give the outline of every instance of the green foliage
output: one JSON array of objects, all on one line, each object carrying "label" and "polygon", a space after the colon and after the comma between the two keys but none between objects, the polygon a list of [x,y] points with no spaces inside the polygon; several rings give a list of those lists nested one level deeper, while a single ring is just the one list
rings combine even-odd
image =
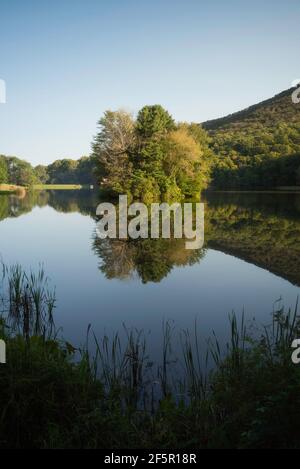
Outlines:
[{"label": "green foliage", "polygon": [[13,185],[30,187],[39,184],[75,184],[79,185],[92,184],[96,184],[95,169],[95,160],[91,157],[83,157],[78,160],[65,159],[56,161],[48,166],[40,165],[33,168],[30,163],[19,159],[15,157],[11,157],[0,155],[0,183],[7,183]]},{"label": "green foliage", "polygon": [[58,160],[48,166],[48,180],[53,184],[63,184],[74,183],[76,177],[77,161],[72,160],[68,159],[64,159],[62,160]]},{"label": "green foliage", "polygon": [[80,184],[84,185],[87,184],[92,185],[96,184],[96,174],[95,176],[96,168],[96,163],[93,157],[82,156],[79,160],[78,160],[76,172],[77,179],[76,180],[76,184]]},{"label": "green foliage", "polygon": [[47,183],[52,184],[94,184],[95,180],[94,172],[95,166],[93,159],[88,157],[83,157],[78,160],[74,160],[68,159],[58,160],[54,162],[47,167]]},{"label": "green foliage", "polygon": [[151,106],[146,106],[141,109],[138,114],[136,127],[139,134],[144,138],[151,138],[160,134],[165,133],[175,128],[175,124],[173,119],[169,113],[160,105],[153,105]]},{"label": "green foliage", "polygon": [[203,124],[204,128],[208,130],[212,139],[211,147],[216,156],[213,173],[213,185],[221,188],[232,187],[263,187],[290,186],[299,184],[298,172],[300,165],[300,108],[292,103],[291,96],[292,91],[288,90],[271,99],[245,110],[224,118],[213,121],[209,121]]},{"label": "green foliage", "polygon": [[35,183],[39,182],[36,175],[34,170],[30,163],[19,159],[15,157],[6,157],[8,172],[8,183],[19,186],[30,186]]},{"label": "green foliage", "polygon": [[133,173],[132,178],[130,189],[130,194],[134,200],[143,200],[146,204],[150,204],[160,199],[160,189],[159,184],[157,180],[154,176],[147,176],[145,172],[138,169]]},{"label": "green foliage", "polygon": [[47,166],[39,165],[34,168],[34,169],[37,180],[42,184],[47,184],[49,178],[48,174],[48,170]]},{"label": "green foliage", "polygon": [[8,170],[6,158],[4,156],[0,155],[0,184],[4,184],[9,182],[8,179]]},{"label": "green foliage", "polygon": [[145,106],[139,113],[136,121],[128,114],[123,111],[107,111],[99,122],[100,130],[94,141],[94,157],[98,162],[98,171],[101,187],[107,189],[114,195],[126,193],[134,198],[149,203],[155,200],[179,200],[187,196],[190,197],[196,194],[208,184],[212,154],[209,148],[209,138],[205,131],[194,124],[182,124],[176,125],[169,113],[160,106]]}]

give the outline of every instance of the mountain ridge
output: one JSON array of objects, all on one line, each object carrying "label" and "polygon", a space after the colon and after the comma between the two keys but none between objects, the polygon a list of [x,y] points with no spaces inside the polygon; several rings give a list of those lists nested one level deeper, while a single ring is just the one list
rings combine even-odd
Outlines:
[{"label": "mountain ridge", "polygon": [[273,97],[242,110],[224,117],[204,122],[201,126],[208,132],[211,141],[210,145],[214,155],[214,162],[212,170],[212,187],[223,188],[273,188],[283,186],[300,186],[300,104],[294,104],[292,100],[292,94],[297,88],[291,88],[278,93]]},{"label": "mountain ridge", "polygon": [[259,114],[259,111],[269,109],[277,105],[281,106],[284,105],[286,106],[293,121],[298,116],[300,120],[300,105],[297,105],[292,102],[292,94],[296,88],[293,87],[276,94],[272,97],[262,101],[243,109],[239,111],[234,112],[222,117],[205,121],[201,124],[204,129],[208,131],[212,131],[217,130],[223,127],[226,127],[237,122],[247,120],[251,120],[251,116],[252,117],[257,119],[257,111]]}]

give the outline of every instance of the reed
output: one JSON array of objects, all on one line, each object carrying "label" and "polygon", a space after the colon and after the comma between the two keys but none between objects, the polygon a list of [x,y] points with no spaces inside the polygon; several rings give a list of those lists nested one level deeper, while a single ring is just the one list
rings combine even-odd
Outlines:
[{"label": "reed", "polygon": [[55,290],[49,287],[49,281],[42,266],[41,265],[37,274],[32,271],[26,273],[19,264],[8,267],[2,263],[2,273],[0,293],[2,309],[1,311],[2,315],[7,315],[7,321],[14,332],[21,332],[27,341],[31,335],[40,335],[52,337],[54,330],[54,324],[53,313],[56,301]]},{"label": "reed", "polygon": [[[280,301],[275,303],[268,325],[260,327],[247,324],[243,313],[240,318],[233,313],[229,316],[228,341],[224,348],[214,333],[204,348],[199,326],[196,320],[193,330],[177,331],[173,322],[164,322],[162,329],[161,363],[151,361],[145,332],[123,326],[123,332],[99,339],[89,325],[85,346],[75,356],[76,348],[62,340],[58,341],[53,319],[55,296],[42,267],[37,274],[25,273],[19,265],[8,268],[2,265],[1,307],[4,317],[0,321],[0,337],[7,343],[7,364],[0,367],[0,447],[75,448],[260,448],[299,448],[300,369],[291,362],[293,340],[300,337],[300,321],[297,303],[294,309],[285,310]],[[91,355],[91,339],[97,351]],[[174,346],[178,337],[181,348]]]}]

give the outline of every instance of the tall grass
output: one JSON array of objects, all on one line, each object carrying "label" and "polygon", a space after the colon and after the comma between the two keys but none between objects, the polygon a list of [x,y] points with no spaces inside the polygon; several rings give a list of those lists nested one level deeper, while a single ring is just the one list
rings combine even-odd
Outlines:
[{"label": "tall grass", "polygon": [[144,332],[135,330],[126,330],[126,340],[121,339],[119,332],[110,338],[106,336],[99,342],[94,333],[93,338],[96,344],[96,353],[93,359],[93,366],[95,377],[99,377],[108,392],[116,392],[123,398],[125,403],[138,409],[156,411],[158,400],[170,397],[177,402],[204,402],[210,395],[213,376],[237,383],[242,383],[249,375],[249,368],[257,359],[257,365],[272,366],[280,365],[288,369],[291,365],[291,345],[294,338],[300,337],[300,320],[297,303],[294,310],[290,309],[286,312],[281,304],[270,314],[270,325],[254,328],[251,322],[247,328],[244,312],[239,320],[235,313],[229,314],[228,323],[229,327],[228,334],[229,340],[223,348],[214,332],[206,347],[200,346],[201,338],[197,321],[195,322],[193,331],[186,330],[180,331],[180,350],[173,345],[174,325],[170,322],[163,323],[161,342],[161,363],[154,363],[150,357]]},{"label": "tall grass", "polygon": [[7,322],[14,332],[22,333],[27,340],[33,335],[41,335],[47,337],[52,337],[54,330],[54,323],[53,314],[56,301],[55,290],[50,288],[48,279],[42,266],[41,266],[37,274],[32,271],[26,273],[19,264],[8,267],[2,262],[2,271],[0,291],[1,309],[1,314],[7,316]]},{"label": "tall grass", "polygon": [[[19,265],[9,268],[3,267],[1,290],[1,307],[6,319],[0,320],[0,338],[4,338],[7,344],[7,365],[0,367],[0,447],[65,447],[114,448],[136,447],[155,448],[248,448],[299,447],[300,423],[300,369],[291,362],[292,341],[300,336],[300,321],[297,302],[295,309],[286,311],[280,303],[276,303],[267,326],[255,327],[246,323],[244,314],[239,318],[233,312],[229,317],[228,343],[223,348],[215,333],[203,348],[197,320],[192,331],[180,331],[180,352],[174,345],[175,328],[173,322],[164,322],[162,329],[161,361],[154,363],[148,350],[147,337],[143,331],[124,329],[125,333],[99,339],[89,325],[85,347],[80,349],[80,359],[74,360],[75,347],[56,339],[53,315],[56,293],[50,288],[43,269],[26,274]],[[90,353],[90,340],[95,344],[95,354]]]}]

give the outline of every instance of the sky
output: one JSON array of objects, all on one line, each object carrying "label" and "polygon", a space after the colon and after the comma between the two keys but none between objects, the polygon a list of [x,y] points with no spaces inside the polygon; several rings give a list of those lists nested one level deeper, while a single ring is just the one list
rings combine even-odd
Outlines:
[{"label": "sky", "polygon": [[105,110],[122,108],[135,113],[146,104],[161,104],[179,121],[200,122],[232,113],[267,98],[291,86],[292,81],[300,77],[299,60],[300,28],[300,0],[226,0],[25,0],[0,0],[0,79],[5,80],[7,89],[6,104],[0,104],[0,154],[15,155],[34,164],[48,164],[59,158],[77,158],[90,153],[92,140],[97,130],[97,122]]}]

